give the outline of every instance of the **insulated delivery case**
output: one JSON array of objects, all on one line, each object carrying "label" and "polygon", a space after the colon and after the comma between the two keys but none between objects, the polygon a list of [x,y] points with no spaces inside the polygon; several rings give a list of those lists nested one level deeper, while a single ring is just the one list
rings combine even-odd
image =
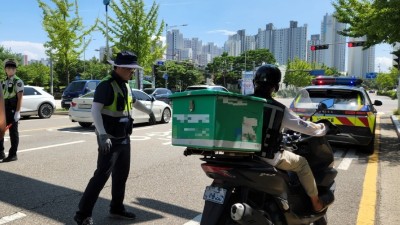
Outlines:
[{"label": "insulated delivery case", "polygon": [[220,91],[206,90],[197,90],[177,93],[170,96],[173,103],[172,138],[172,145],[189,147],[198,149],[214,151],[228,151],[251,152],[257,152],[261,150],[261,141],[263,118],[263,106],[266,101],[265,99]]}]

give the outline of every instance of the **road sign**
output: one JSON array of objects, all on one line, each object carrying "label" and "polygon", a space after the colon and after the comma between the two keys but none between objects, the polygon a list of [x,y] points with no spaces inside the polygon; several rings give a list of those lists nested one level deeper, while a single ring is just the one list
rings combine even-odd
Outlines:
[{"label": "road sign", "polygon": [[309,73],[310,75],[315,76],[325,75],[325,70],[323,69],[317,69],[313,70],[310,70]]},{"label": "road sign", "polygon": [[159,62],[158,60],[156,64],[159,66],[160,66],[164,65],[164,61],[159,60]]},{"label": "road sign", "polygon": [[165,73],[164,72],[163,77],[165,80],[168,80],[168,75],[169,74]]},{"label": "road sign", "polygon": [[377,75],[377,73],[375,72],[368,72],[370,73],[366,73],[366,78],[375,79]]}]

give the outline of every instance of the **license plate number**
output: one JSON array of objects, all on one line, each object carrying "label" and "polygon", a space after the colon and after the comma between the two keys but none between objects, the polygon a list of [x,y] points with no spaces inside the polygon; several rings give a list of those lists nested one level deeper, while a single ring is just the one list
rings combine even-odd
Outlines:
[{"label": "license plate number", "polygon": [[223,204],[226,194],[227,190],[223,188],[211,186],[207,186],[204,193],[203,198],[204,200],[212,202],[219,204]]},{"label": "license plate number", "polygon": [[92,105],[90,104],[80,104],[79,103],[78,108],[83,109],[90,109]]},{"label": "license plate number", "polygon": [[66,101],[66,102],[63,103],[66,104],[67,104],[67,105],[71,103],[70,101]]}]

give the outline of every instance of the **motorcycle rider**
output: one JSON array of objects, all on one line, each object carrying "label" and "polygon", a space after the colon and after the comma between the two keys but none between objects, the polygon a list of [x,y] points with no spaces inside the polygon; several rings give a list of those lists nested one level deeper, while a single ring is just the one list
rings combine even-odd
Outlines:
[{"label": "motorcycle rider", "polygon": [[323,123],[315,123],[301,119],[295,113],[272,97],[273,92],[279,91],[279,84],[281,80],[281,71],[276,66],[269,64],[265,64],[258,68],[253,79],[254,87],[254,96],[268,100],[264,107],[263,139],[262,150],[260,154],[262,160],[279,169],[294,172],[298,175],[299,179],[307,194],[310,197],[314,212],[320,212],[326,209],[333,201],[333,196],[318,196],[318,192],[313,174],[305,158],[294,153],[280,148],[280,144],[282,140],[282,130],[285,128],[312,136],[322,136],[326,134],[327,130]]}]

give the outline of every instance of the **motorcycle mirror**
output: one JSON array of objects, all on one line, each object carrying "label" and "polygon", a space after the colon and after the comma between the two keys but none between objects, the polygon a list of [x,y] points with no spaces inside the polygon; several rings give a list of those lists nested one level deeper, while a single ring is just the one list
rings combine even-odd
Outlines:
[{"label": "motorcycle mirror", "polygon": [[319,103],[318,107],[318,111],[322,111],[327,109],[328,108],[326,104],[322,102],[320,103]]}]

